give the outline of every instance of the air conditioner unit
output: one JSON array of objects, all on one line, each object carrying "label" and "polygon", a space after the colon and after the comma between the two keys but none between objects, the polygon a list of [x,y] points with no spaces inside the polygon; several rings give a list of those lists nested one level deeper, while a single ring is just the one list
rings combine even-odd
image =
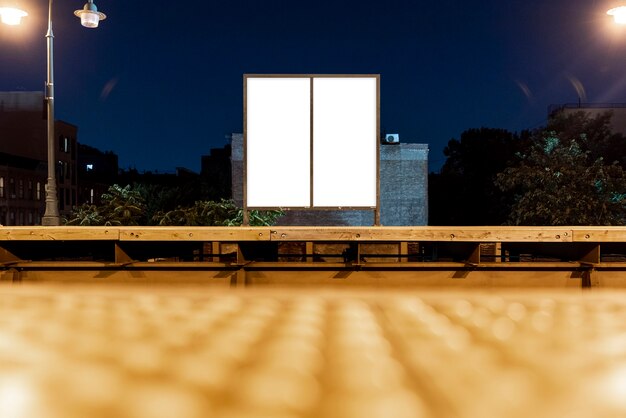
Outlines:
[{"label": "air conditioner unit", "polygon": [[399,134],[385,134],[384,141],[385,143],[394,144],[399,143]]}]

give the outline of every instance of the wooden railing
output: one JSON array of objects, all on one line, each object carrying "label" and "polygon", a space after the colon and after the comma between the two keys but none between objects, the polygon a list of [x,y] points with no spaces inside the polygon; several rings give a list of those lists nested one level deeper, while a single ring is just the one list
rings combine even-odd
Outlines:
[{"label": "wooden railing", "polygon": [[149,281],[188,282],[227,286],[273,285],[456,286],[497,287],[501,286],[626,287],[626,227],[0,227],[0,281],[19,281],[144,282]]}]

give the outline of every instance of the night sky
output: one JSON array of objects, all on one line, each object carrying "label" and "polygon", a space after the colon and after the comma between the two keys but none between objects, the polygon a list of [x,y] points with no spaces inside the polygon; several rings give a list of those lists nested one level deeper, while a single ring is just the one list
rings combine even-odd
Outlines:
[{"label": "night sky", "polygon": [[[617,29],[605,13],[609,4],[603,0],[444,0],[436,1],[398,0],[318,0],[311,2],[277,0],[200,2],[95,0],[97,7],[109,17],[96,29],[83,29],[72,11],[83,7],[83,0],[55,0],[54,7],[56,117],[79,126],[78,142],[118,153],[121,168],[135,167],[140,170],[172,171],[179,165],[199,172],[201,155],[226,144],[228,133],[242,131],[242,77],[244,73],[381,73],[381,128],[384,133],[399,133],[402,142],[428,143],[430,147],[430,170],[438,170],[445,158],[442,151],[447,142],[468,128],[491,127],[517,131],[544,125],[549,104],[575,102],[626,102],[626,29]],[[10,1],[31,13],[18,28],[0,25],[0,91],[42,91],[45,79],[45,38],[47,6],[46,0],[0,0],[0,6]]]}]

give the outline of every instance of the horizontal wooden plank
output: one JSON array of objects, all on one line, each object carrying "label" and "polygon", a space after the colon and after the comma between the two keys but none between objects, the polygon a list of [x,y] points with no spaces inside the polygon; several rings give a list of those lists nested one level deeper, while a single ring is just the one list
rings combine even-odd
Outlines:
[{"label": "horizontal wooden plank", "polygon": [[47,241],[52,240],[119,240],[119,229],[114,227],[90,227],[68,226],[58,227],[24,226],[4,227],[0,227],[0,241],[5,240],[43,240]]},{"label": "horizontal wooden plank", "polygon": [[572,230],[568,227],[441,227],[420,226],[412,227],[386,227],[275,227],[272,231],[272,240],[281,241],[415,241],[508,242],[522,242],[526,241],[541,242],[572,242]]},{"label": "horizontal wooden plank", "polygon": [[579,226],[549,227],[531,226],[436,227],[432,226],[398,227],[293,227],[287,226],[265,227],[93,227],[67,226],[51,227],[45,226],[0,226],[0,241],[21,240],[63,241],[68,240],[87,241],[91,240],[158,241],[209,241],[220,242],[259,241],[345,242],[349,241],[362,242],[434,242],[597,242],[626,242],[626,226]]},{"label": "horizontal wooden plank", "polygon": [[573,227],[573,240],[576,242],[626,242],[626,227],[618,226],[606,226],[590,227],[586,226],[584,227]]},{"label": "horizontal wooden plank", "polygon": [[120,241],[228,241],[232,242],[243,241],[270,241],[270,228],[266,227],[126,227],[120,229]]},{"label": "horizontal wooden plank", "polygon": [[21,269],[45,269],[61,270],[65,269],[72,270],[80,270],[84,269],[97,270],[102,270],[115,265],[111,263],[92,261],[33,261],[24,260],[12,263],[7,267]]},{"label": "horizontal wooden plank", "polygon": [[189,261],[171,262],[167,261],[141,262],[137,261],[137,262],[128,263],[124,264],[124,268],[143,269],[178,269],[182,270],[189,269],[222,270],[231,271],[237,270],[241,267],[232,263],[212,262],[195,262]]}]

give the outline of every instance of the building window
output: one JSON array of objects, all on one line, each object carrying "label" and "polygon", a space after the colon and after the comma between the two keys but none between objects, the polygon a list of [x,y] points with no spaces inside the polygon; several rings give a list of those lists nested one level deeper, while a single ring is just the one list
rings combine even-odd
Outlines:
[{"label": "building window", "polygon": [[33,188],[33,184],[32,180],[29,180],[28,183],[27,195],[27,199],[32,200],[34,199]]},{"label": "building window", "polygon": [[70,151],[70,141],[68,137],[63,136],[59,136],[59,150],[60,152],[69,153]]},{"label": "building window", "polygon": [[0,198],[4,198],[5,197],[4,184],[4,177],[0,177]]},{"label": "building window", "polygon": [[86,171],[88,172],[93,170],[94,169],[94,165],[92,164],[86,164]]},{"label": "building window", "polygon": [[20,211],[18,214],[18,218],[19,220],[18,225],[24,225],[24,212]]},{"label": "building window", "polygon": [[15,225],[15,212],[11,211],[9,213],[9,225]]},{"label": "building window", "polygon": [[10,178],[9,181],[9,194],[10,198],[15,199],[16,197],[16,189],[15,182],[14,178]]},{"label": "building window", "polygon": [[23,199],[24,197],[24,183],[23,179],[19,179],[18,182],[18,197],[19,199]]},{"label": "building window", "polygon": [[57,177],[59,182],[62,183],[65,181],[64,163],[62,161],[58,161],[57,164]]},{"label": "building window", "polygon": [[33,215],[33,214],[34,213],[30,212],[28,214],[28,223],[29,225],[33,225],[33,219],[34,221]]},{"label": "building window", "polygon": [[36,184],[36,200],[41,200],[41,184],[42,183],[38,182]]}]

